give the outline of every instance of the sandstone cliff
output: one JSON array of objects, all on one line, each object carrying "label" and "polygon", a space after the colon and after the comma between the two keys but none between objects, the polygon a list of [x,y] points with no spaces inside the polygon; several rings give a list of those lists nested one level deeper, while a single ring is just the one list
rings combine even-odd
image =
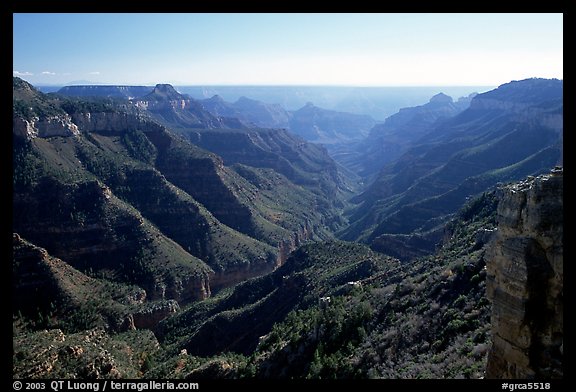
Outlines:
[{"label": "sandstone cliff", "polygon": [[492,317],[493,346],[489,355],[486,374],[487,378],[561,378],[563,374],[562,364],[563,350],[563,182],[562,169],[556,168],[551,174],[529,178],[523,182],[504,188],[498,210],[499,226],[487,262],[487,293],[493,304]]},{"label": "sandstone cliff", "polygon": [[29,120],[23,119],[18,117],[14,117],[13,122],[13,133],[18,136],[30,139],[37,137],[46,138],[57,136],[63,136],[65,137],[78,135],[80,131],[69,115],[58,115],[54,116],[48,116],[42,119],[35,117]]},{"label": "sandstone cliff", "polygon": [[[107,100],[58,99],[41,93],[28,83],[16,78],[14,82],[13,146],[14,150],[14,200],[13,205],[14,231],[80,271],[104,275],[117,282],[134,283],[145,289],[148,300],[176,300],[181,304],[208,297],[220,289],[274,270],[296,246],[306,240],[330,235],[324,226],[333,222],[325,215],[335,209],[333,202],[339,179],[337,169],[324,150],[307,144],[283,131],[255,132],[248,133],[249,143],[260,148],[255,154],[241,154],[250,167],[237,164],[229,167],[226,159],[189,143],[152,118],[151,112],[145,112],[126,102]],[[167,85],[158,85],[145,101],[165,114],[192,115],[175,102],[189,99]],[[239,148],[225,131],[217,133],[213,129],[206,132],[234,150]],[[273,159],[264,162],[261,152],[269,152]],[[200,108],[196,115],[215,118]]]}]

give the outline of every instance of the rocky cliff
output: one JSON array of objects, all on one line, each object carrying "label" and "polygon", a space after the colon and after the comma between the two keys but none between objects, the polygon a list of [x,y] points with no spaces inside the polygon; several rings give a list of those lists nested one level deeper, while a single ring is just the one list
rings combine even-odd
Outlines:
[{"label": "rocky cliff", "polygon": [[136,286],[115,284],[89,276],[74,268],[61,259],[51,256],[46,250],[35,245],[22,238],[19,234],[13,233],[13,251],[12,264],[13,268],[12,293],[14,297],[13,308],[14,314],[22,315],[35,322],[38,327],[60,327],[70,332],[85,327],[101,327],[111,331],[122,331],[140,329],[154,329],[160,321],[179,310],[178,302],[174,300],[147,301],[147,292]]},{"label": "rocky cliff", "polygon": [[79,134],[79,130],[76,124],[72,123],[72,119],[67,115],[60,115],[58,116],[51,116],[41,119],[37,117],[28,120],[20,118],[14,118],[13,123],[13,131],[15,135],[26,138],[31,139],[35,137],[39,137],[46,138],[56,136],[74,136]]},{"label": "rocky cliff", "polygon": [[370,131],[367,137],[358,143],[339,146],[333,153],[334,159],[349,169],[363,176],[368,177],[375,175],[384,165],[398,158],[410,148],[417,140],[443,121],[453,117],[467,108],[473,95],[461,98],[455,102],[450,96],[440,93],[434,96],[424,105],[403,108],[393,115],[389,117],[382,123],[376,124]]},{"label": "rocky cliff", "polygon": [[[350,226],[341,233],[340,238],[348,240],[360,240],[373,244],[381,235],[421,233],[425,234],[447,220],[471,196],[477,195],[500,182],[504,183],[518,181],[530,175],[536,176],[545,173],[562,162],[563,126],[563,86],[561,81],[553,80],[529,79],[505,84],[494,90],[474,97],[470,108],[450,118],[439,122],[418,138],[410,148],[397,159],[384,166],[364,193],[351,199],[358,204],[350,216]],[[482,104],[486,99],[501,102],[498,108]]]},{"label": "rocky cliff", "polygon": [[[297,245],[307,240],[329,237],[328,225],[333,225],[338,214],[328,215],[339,207],[340,199],[335,198],[340,181],[337,169],[324,150],[282,131],[215,130],[203,124],[202,135],[216,143],[223,152],[250,147],[251,151],[229,160],[231,152],[222,157],[193,145],[154,119],[153,113],[138,109],[137,102],[103,99],[79,99],[43,94],[26,82],[15,77],[13,94],[14,102],[13,125],[14,177],[13,230],[83,273],[93,273],[118,282],[135,284],[146,290],[148,300],[175,300],[182,304],[209,297],[221,288],[273,271]],[[188,115],[175,101],[193,102],[168,85],[158,85],[153,91],[141,99],[166,114]],[[248,140],[242,145],[237,145],[233,134]],[[198,115],[216,118],[200,108]],[[181,132],[189,123],[178,120]]]},{"label": "rocky cliff", "polygon": [[498,210],[499,227],[487,261],[487,293],[493,305],[492,316],[493,345],[489,355],[486,374],[487,378],[561,378],[563,374],[562,362],[563,352],[563,182],[562,169],[556,168],[551,174],[528,178],[524,181],[504,188]]},{"label": "rocky cliff", "polygon": [[210,129],[221,128],[242,128],[243,124],[239,120],[230,118],[216,117],[206,110],[200,101],[193,99],[187,95],[180,94],[170,84],[157,84],[152,92],[133,101],[134,105],[139,108],[144,109],[160,122],[167,126],[179,128],[179,127],[190,128],[206,128]]}]

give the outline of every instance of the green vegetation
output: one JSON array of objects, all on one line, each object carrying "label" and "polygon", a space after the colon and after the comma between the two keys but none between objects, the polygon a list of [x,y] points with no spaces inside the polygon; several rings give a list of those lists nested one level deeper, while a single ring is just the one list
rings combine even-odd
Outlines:
[{"label": "green vegetation", "polygon": [[[358,378],[482,378],[489,344],[489,305],[485,297],[485,250],[496,222],[497,201],[495,184],[540,171],[556,162],[560,150],[551,133],[536,126],[514,131],[509,124],[480,124],[471,135],[415,148],[415,159],[385,168],[369,190],[354,200],[359,204],[344,215],[351,189],[324,150],[279,130],[221,128],[196,104],[184,114],[163,103],[173,92],[164,85],[150,101],[159,111],[144,113],[127,101],[107,99],[78,99],[42,94],[22,80],[14,78],[14,119],[29,120],[55,115],[76,117],[89,113],[122,125],[122,129],[81,129],[77,136],[34,137],[15,133],[13,140],[13,250],[13,306],[14,378],[280,378],[323,379]],[[415,251],[400,261],[377,251],[389,245]],[[529,138],[515,157],[504,155],[515,139],[523,135]],[[180,137],[155,121],[180,125]],[[335,230],[344,238],[362,239],[366,244],[334,240]],[[537,150],[530,143],[553,143]]]},{"label": "green vegetation", "polygon": [[[359,244],[332,242],[307,244],[292,254],[286,263],[269,275],[249,280],[234,287],[223,291],[213,298],[193,305],[181,314],[166,321],[162,328],[165,333],[165,343],[176,350],[183,345],[192,353],[214,354],[218,352],[231,350],[240,353],[249,353],[255,348],[259,337],[269,332],[273,324],[281,320],[293,309],[304,309],[318,304],[318,298],[335,293],[348,290],[348,282],[365,278],[396,265],[396,261],[378,254]],[[216,333],[226,326],[226,330],[235,331],[240,335],[230,334],[224,336]],[[254,323],[254,317],[258,318],[259,322]]]},{"label": "green vegetation", "polygon": [[[404,134],[387,122],[390,131],[398,132],[399,143],[387,139],[394,155],[403,143],[404,154],[396,160],[383,167],[367,190],[354,198],[356,206],[348,211],[350,225],[336,235],[341,239],[362,241],[377,246],[382,235],[411,234],[417,233],[423,235],[448,220],[467,200],[495,187],[498,182],[518,181],[529,175],[537,175],[547,172],[562,160],[562,126],[557,114],[562,112],[562,81],[556,81],[534,79],[510,83],[473,98],[477,104],[473,109],[464,111],[448,120],[427,124],[425,118],[414,118],[415,123]],[[405,140],[410,130],[422,126],[420,138]],[[373,149],[372,158],[377,159],[383,155],[382,149]],[[497,99],[487,103],[484,99]]]},{"label": "green vegetation", "polygon": [[148,330],[127,332],[111,336],[102,329],[95,328],[72,334],[64,334],[59,329],[55,329],[33,332],[29,332],[14,336],[13,373],[14,378],[24,379],[45,378],[47,370],[52,378],[64,379],[79,378],[84,379],[107,378],[137,378],[142,377],[146,367],[150,365],[149,356],[157,350],[157,342],[152,332]]},{"label": "green vegetation", "polygon": [[[154,276],[160,271],[149,263],[165,264],[163,254],[171,254],[177,265],[185,259],[184,266],[196,257],[207,263],[218,273],[234,270],[254,269],[244,277],[262,274],[274,268],[278,242],[307,224],[310,204],[296,203],[288,206],[297,215],[283,209],[281,215],[276,212],[280,205],[275,195],[282,195],[282,202],[291,199],[283,194],[284,186],[294,186],[285,179],[283,184],[271,183],[276,189],[267,189],[270,194],[255,202],[250,202],[251,194],[244,191],[246,181],[231,170],[218,168],[218,158],[169,133],[156,123],[134,120],[142,129],[127,128],[118,132],[84,132],[78,137],[35,138],[31,140],[14,138],[14,180],[16,195],[14,207],[16,223],[15,230],[84,271],[90,267],[107,275],[111,266],[113,278],[128,281],[134,279],[148,287],[156,285]],[[108,99],[79,100],[41,94],[30,87],[32,96],[72,114],[78,114],[88,110],[104,113],[123,111],[123,106]],[[105,252],[86,257],[74,256],[70,259],[64,247],[94,246],[99,240],[103,248],[115,249],[112,255]],[[104,193],[110,202],[123,204],[135,217],[115,219],[116,208],[93,210],[95,200],[101,200]],[[82,196],[86,201],[78,201],[71,189],[95,181],[102,187]],[[42,225],[34,227],[33,221],[59,225],[68,229],[55,233],[47,233]],[[43,192],[52,192],[52,200],[37,199]],[[41,203],[54,203],[52,209],[41,212]],[[159,240],[150,224],[160,229],[163,240]],[[108,260],[100,266],[92,266],[101,256]],[[15,96],[25,96],[16,83]],[[79,237],[69,235],[69,231],[77,231]],[[105,227],[93,228],[99,223],[106,223]],[[70,201],[58,200],[66,195]],[[295,196],[302,192],[292,189]],[[167,241],[164,235],[177,242]],[[223,225],[218,218],[230,224]],[[135,224],[131,229],[126,224]],[[257,220],[257,228],[252,225]]]},{"label": "green vegetation", "polygon": [[70,115],[81,113],[115,113],[119,112],[119,105],[126,106],[128,101],[117,98],[84,97],[80,99],[67,97],[58,97],[62,99],[61,108]]},{"label": "green vegetation", "polygon": [[[401,266],[390,260],[377,267],[380,256],[357,244],[345,243],[325,243],[306,246],[293,253],[284,266],[271,275],[246,282],[211,299],[192,306],[182,314],[166,321],[162,329],[169,331],[164,342],[167,351],[159,356],[160,365],[151,374],[180,378],[193,373],[196,377],[319,378],[477,378],[482,376],[489,344],[489,307],[485,297],[484,246],[476,241],[477,231],[493,229],[497,197],[491,192],[471,201],[449,225],[451,238],[438,253]],[[236,354],[193,356],[198,345],[207,344],[214,351],[227,351],[222,347],[213,347],[201,330],[222,328],[219,317],[228,318],[227,330],[233,330],[236,337],[248,333],[233,326],[235,321],[246,322],[268,314],[263,304],[274,300],[274,308],[282,308],[288,301],[288,292],[281,292],[283,285],[291,285],[290,293],[300,293],[288,312],[266,330],[257,329],[253,321],[248,324],[250,331],[254,330],[254,349],[227,346]],[[169,360],[184,347],[189,355],[177,357],[179,361]],[[180,337],[202,335],[187,342]],[[346,282],[359,280],[360,285],[350,285]],[[367,259],[375,263],[367,268]],[[282,275],[282,284],[274,283]]]},{"label": "green vegetation", "polygon": [[155,147],[148,139],[143,132],[136,130],[129,130],[123,134],[121,139],[131,157],[135,159],[149,164],[153,164],[157,154],[157,151]]},{"label": "green vegetation", "polygon": [[33,86],[19,78],[13,76],[13,116],[22,118],[26,120],[31,120],[35,118],[43,118],[56,115],[61,115],[65,113],[60,107],[58,100],[51,99],[34,88]]}]

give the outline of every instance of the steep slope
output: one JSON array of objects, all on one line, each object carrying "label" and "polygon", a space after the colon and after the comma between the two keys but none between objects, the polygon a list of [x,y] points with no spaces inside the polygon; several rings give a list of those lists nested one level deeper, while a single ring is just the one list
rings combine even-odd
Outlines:
[{"label": "steep slope", "polygon": [[13,206],[14,230],[82,271],[93,271],[100,276],[121,282],[134,283],[145,289],[151,299],[166,298],[185,302],[205,298],[209,293],[209,278],[214,272],[202,261],[186,252],[178,245],[164,235],[131,206],[114,196],[108,187],[98,181],[90,180],[66,183],[50,177],[43,177],[31,186],[15,190]]},{"label": "steep slope", "polygon": [[[325,207],[316,201],[317,197],[311,192],[296,185],[280,174],[260,169],[238,166],[233,169],[226,167],[220,157],[216,159],[198,158],[191,156],[197,148],[183,141],[174,141],[168,146],[160,145],[160,154],[156,162],[157,167],[170,181],[202,203],[217,219],[236,230],[276,247],[285,241],[302,234],[304,238],[311,238],[316,235],[324,236],[328,234],[322,213]],[[269,177],[263,181],[258,179],[263,177]]]},{"label": "steep slope", "polygon": [[173,300],[150,301],[146,296],[146,291],[136,286],[125,285],[87,276],[60,259],[50,256],[46,250],[35,246],[14,233],[13,238],[13,271],[12,292],[14,296],[13,309],[16,324],[27,325],[33,329],[59,328],[67,332],[75,332],[95,328],[104,328],[110,331],[122,331],[138,329],[153,329],[162,320],[179,309],[178,304]]},{"label": "steep slope", "polygon": [[486,376],[490,378],[518,378],[522,379],[563,378],[563,182],[562,169],[558,168],[551,174],[528,179],[522,183],[510,185],[502,189],[501,201],[498,208],[498,232],[487,258],[487,292],[493,304],[492,317],[492,329],[493,343],[488,360]]},{"label": "steep slope", "polygon": [[[350,243],[329,242],[303,246],[293,253],[283,265],[271,274],[245,282],[210,300],[191,307],[177,317],[172,318],[163,324],[167,342],[174,344],[180,349],[184,346],[189,354],[213,355],[223,351],[232,351],[247,354],[255,349],[260,336],[269,332],[273,324],[284,319],[289,312],[295,309],[304,309],[317,304],[319,298],[345,290],[349,287],[348,282],[366,278],[397,266],[397,262],[391,258],[374,253],[364,246]],[[224,337],[219,331],[229,331]]]},{"label": "steep slope", "polygon": [[[49,252],[82,270],[92,268],[117,280],[129,281],[140,274],[146,275],[146,289],[184,301],[207,297],[211,291],[270,271],[285,260],[286,254],[302,241],[317,236],[328,236],[315,195],[295,185],[284,176],[261,169],[244,167],[226,168],[220,158],[177,137],[127,104],[121,106],[108,102],[88,102],[43,95],[25,83],[15,79],[14,122],[14,229]],[[173,277],[170,269],[180,270],[188,263],[191,272],[179,272]],[[46,202],[57,207],[49,210],[42,209]],[[144,267],[134,268],[134,264],[144,261]],[[167,272],[161,272],[161,265],[167,266]],[[182,281],[185,288],[177,288]]]},{"label": "steep slope", "polygon": [[264,128],[288,128],[291,114],[278,104],[268,104],[241,96],[236,102],[232,103],[224,101],[220,96],[216,95],[212,97],[201,101],[205,109],[214,115],[220,117],[232,117],[241,120],[244,124]]},{"label": "steep slope", "polygon": [[201,102],[193,99],[176,91],[173,86],[166,84],[159,84],[154,87],[153,91],[148,94],[138,98],[134,102],[137,107],[145,109],[166,126],[174,128],[206,128],[210,129],[219,128],[240,128],[244,126],[239,120],[231,118],[216,117],[205,110]]},{"label": "steep slope", "polygon": [[[337,166],[322,147],[311,144],[282,129],[269,129],[238,127],[226,128],[190,128],[185,119],[174,118],[174,129],[193,143],[222,157],[224,166],[219,172],[228,173],[226,177],[230,187],[239,189],[236,195],[257,216],[253,222],[247,219],[246,210],[238,207],[235,212],[245,215],[233,221],[227,220],[214,210],[214,215],[228,225],[243,232],[269,243],[275,244],[280,236],[291,235],[280,230],[272,237],[262,233],[266,231],[263,227],[272,225],[293,231],[299,231],[308,227],[317,227],[316,232],[326,239],[321,226],[327,226],[333,230],[343,226],[344,222],[340,217],[339,209],[343,207],[343,201],[349,197],[354,187],[354,183],[339,171]],[[292,210],[300,222],[296,225],[289,222],[294,220],[278,220],[269,212],[284,208],[273,199],[288,201],[287,207],[295,204],[289,200],[291,194],[298,195],[298,199],[314,207],[301,215],[302,207]],[[270,173],[270,169],[287,179],[277,183],[275,187],[259,187],[252,179],[254,172],[257,178]],[[155,96],[156,103],[170,107],[175,98],[183,97],[170,87],[164,85]],[[210,192],[207,196],[190,193],[212,211],[210,203],[214,202]],[[174,180],[176,185],[190,192],[195,192],[195,186]],[[231,172],[227,167],[238,163],[246,168],[240,170],[238,165]],[[162,118],[148,108],[148,111],[161,122]],[[218,104],[221,100],[214,98],[213,103]],[[187,165],[183,161],[173,165]],[[234,183],[244,184],[239,188]],[[264,199],[269,199],[265,204],[261,203]],[[164,162],[159,160],[160,166]],[[231,213],[229,208],[226,213]]]},{"label": "steep slope", "polygon": [[419,139],[419,144],[411,148],[398,159],[383,168],[374,183],[361,195],[353,200],[359,204],[351,213],[351,226],[341,233],[343,239],[359,239],[371,243],[378,242],[378,237],[384,235],[423,233],[432,230],[458,208],[468,197],[479,193],[500,181],[513,181],[528,175],[535,175],[545,172],[562,160],[563,123],[562,80],[529,79],[503,85],[493,91],[478,95],[473,99],[469,109],[443,122]]},{"label": "steep slope", "polygon": [[109,313],[110,316],[116,313],[116,317],[110,317],[109,323],[119,329],[123,320],[122,316],[126,311],[127,305],[121,303],[122,299],[127,302],[134,297],[133,303],[137,303],[139,298],[145,298],[145,290],[126,286],[123,291],[120,285],[107,287],[102,283],[83,274],[61,260],[50,256],[46,250],[35,246],[22,238],[17,234],[13,234],[13,260],[12,265],[13,275],[12,288],[14,313],[19,313],[23,317],[31,320],[41,327],[45,327],[49,323],[54,323],[53,318],[64,318],[76,311],[76,318],[81,320],[65,320],[65,325],[76,329],[78,325],[93,322],[93,320],[84,320],[87,312],[87,306],[91,296],[97,293],[101,300],[99,306],[101,312],[93,312],[93,316]]},{"label": "steep slope", "polygon": [[440,92],[432,97],[428,103],[420,106],[404,108],[397,113],[387,118],[384,123],[375,125],[371,130],[367,138],[352,146],[348,144],[340,146],[335,150],[331,152],[333,157],[340,163],[364,177],[370,177],[377,173],[385,164],[393,161],[399,157],[417,140],[440,122],[454,116],[467,108],[473,96],[462,98],[455,102],[452,98]]},{"label": "steep slope", "polygon": [[288,261],[272,274],[248,281],[201,303],[195,304],[182,313],[162,322],[166,351],[157,353],[157,366],[147,374],[152,377],[204,379],[249,377],[278,379],[309,378],[483,378],[490,339],[489,330],[490,306],[485,297],[485,254],[487,245],[494,231],[497,201],[494,191],[469,202],[446,228],[444,245],[435,255],[418,259],[409,264],[403,265],[362,245],[342,242],[321,243],[302,247],[291,255]]},{"label": "steep slope", "polygon": [[203,298],[210,294],[209,278],[214,272],[202,261],[191,255],[162,233],[127,202],[117,197],[107,185],[84,168],[80,151],[87,143],[82,137],[70,137],[34,138],[30,140],[14,137],[14,178],[13,229],[56,256],[83,271],[90,271],[117,281],[135,283],[147,290],[149,298],[173,298],[184,302]]},{"label": "steep slope", "polygon": [[[309,143],[284,130],[270,129],[251,129],[243,131],[227,130],[190,132],[189,137],[193,143],[217,154],[223,158],[226,165],[241,164],[258,168],[272,169],[281,174],[296,184],[304,187],[323,199],[319,204],[331,205],[337,202],[339,197],[350,187],[345,177],[340,174],[335,163],[321,146]],[[329,213],[327,207],[324,212]]]},{"label": "steep slope", "polygon": [[[81,161],[79,151],[87,142],[70,115],[61,108],[58,100],[52,100],[34,90],[30,85],[15,82],[14,106],[26,107],[26,114],[14,109],[14,130],[13,148],[14,176],[13,229],[28,239],[46,249],[52,254],[84,271],[91,270],[118,281],[136,283],[147,290],[149,298],[171,298],[188,301],[205,297],[210,292],[206,284],[212,271],[205,263],[189,254],[162,233],[130,205],[115,196],[108,186],[86,170]],[[41,108],[53,106],[49,114]]]},{"label": "steep slope", "polygon": [[292,116],[289,123],[291,131],[300,136],[306,140],[318,143],[331,144],[339,142],[348,142],[361,139],[367,136],[369,130],[374,126],[375,122],[370,116],[335,111],[323,109],[315,106],[310,102],[299,110],[292,112]]}]

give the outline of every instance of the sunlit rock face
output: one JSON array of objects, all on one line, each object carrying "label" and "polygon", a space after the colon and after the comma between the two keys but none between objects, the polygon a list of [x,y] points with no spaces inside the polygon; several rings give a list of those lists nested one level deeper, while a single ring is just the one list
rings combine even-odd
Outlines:
[{"label": "sunlit rock face", "polygon": [[528,179],[523,182],[505,187],[498,209],[499,226],[487,262],[487,293],[493,304],[492,317],[493,346],[489,355],[486,374],[487,378],[561,378],[563,374],[562,362],[563,352],[563,182],[562,169],[557,168],[550,174]]}]

